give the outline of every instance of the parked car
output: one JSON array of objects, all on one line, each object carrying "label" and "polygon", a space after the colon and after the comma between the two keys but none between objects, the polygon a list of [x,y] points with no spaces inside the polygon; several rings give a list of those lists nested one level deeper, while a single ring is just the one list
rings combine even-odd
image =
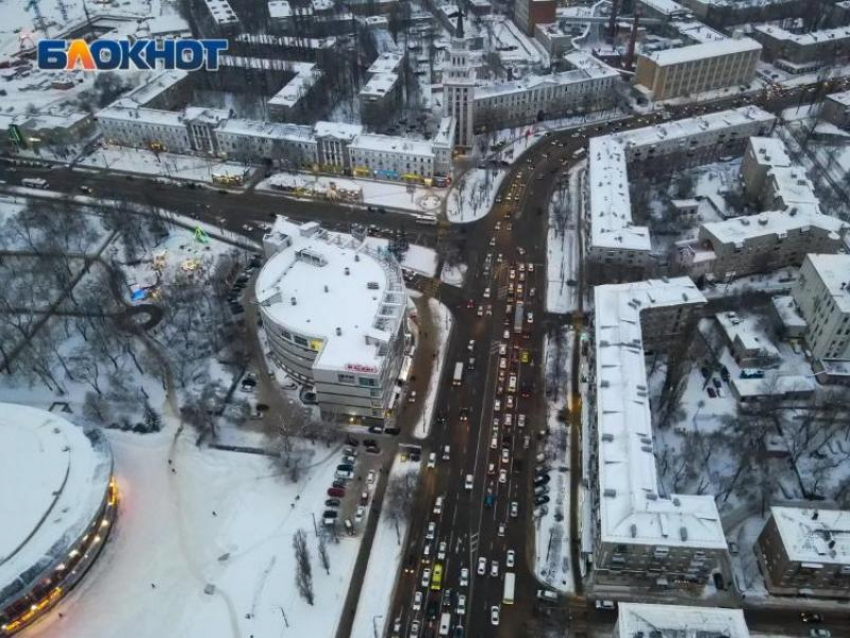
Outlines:
[{"label": "parked car", "polygon": [[327,495],[333,497],[338,497],[340,498],[345,496],[345,489],[340,487],[332,487],[327,490]]}]

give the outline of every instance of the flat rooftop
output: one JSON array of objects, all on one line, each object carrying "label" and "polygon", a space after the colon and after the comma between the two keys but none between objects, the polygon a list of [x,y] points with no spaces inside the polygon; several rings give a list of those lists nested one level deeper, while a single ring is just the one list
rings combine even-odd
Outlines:
[{"label": "flat rooftop", "polygon": [[850,511],[844,510],[774,506],[771,510],[771,514],[776,523],[781,539],[790,560],[808,563],[850,565]]},{"label": "flat rooftop", "polygon": [[827,96],[827,99],[838,103],[846,107],[850,107],[850,90],[834,93]]},{"label": "flat rooftop", "polygon": [[691,606],[627,603],[620,603],[618,607],[617,638],[695,638],[749,638],[749,633],[742,610]]},{"label": "flat rooftop", "polygon": [[751,38],[728,38],[723,40],[716,40],[688,46],[649,53],[644,56],[660,66],[665,66],[703,60],[709,58],[722,56],[750,51],[761,51],[762,45]]},{"label": "flat rooftop", "polygon": [[830,294],[833,301],[838,309],[843,313],[850,314],[850,254],[810,254],[805,257],[811,264]]},{"label": "flat rooftop", "polygon": [[704,232],[723,244],[733,244],[741,248],[748,239],[771,234],[781,236],[790,232],[807,231],[814,226],[834,235],[835,240],[840,239],[840,233],[845,224],[836,218],[822,214],[807,207],[803,207],[796,211],[784,210],[763,212],[756,215],[739,217],[717,222],[708,222],[701,225],[700,237]]},{"label": "flat rooftop", "polygon": [[416,156],[428,156],[433,157],[433,151],[430,142],[419,140],[408,139],[400,137],[375,134],[361,134],[354,139],[348,147],[354,150],[383,151]]},{"label": "flat rooftop", "polygon": [[653,444],[653,435],[640,314],[647,309],[705,303],[705,298],[690,278],[680,277],[666,280],[651,280],[633,283],[597,286],[594,290],[594,322],[596,357],[596,425],[599,454],[598,470],[601,537],[602,542],[723,549],[727,547],[719,515],[712,496],[676,495],[663,496],[659,487]]},{"label": "flat rooftop", "polygon": [[810,46],[823,43],[835,42],[850,38],[850,27],[846,26],[830,29],[821,30],[800,34],[789,31],[777,26],[761,24],[752,26],[753,30],[757,33],[761,33],[775,39],[801,46]]},{"label": "flat rooftop", "polygon": [[349,235],[324,231],[317,223],[298,224],[279,216],[266,238],[279,242],[286,239],[291,243],[269,258],[259,273],[255,288],[258,303],[273,321],[299,334],[320,342],[316,347],[320,352],[313,367],[344,371],[350,366],[363,366],[376,370],[381,370],[385,357],[380,350],[397,332],[404,315],[407,299],[400,268],[388,251],[376,251]]},{"label": "flat rooftop", "polygon": [[778,138],[753,136],[749,140],[749,145],[753,150],[756,161],[761,165],[765,166],[786,167],[791,166],[792,162],[787,152],[787,149],[783,141]]},{"label": "flat rooftop", "polygon": [[106,495],[112,472],[112,457],[105,439],[96,431],[89,436],[83,429],[57,414],[18,404],[0,403],[0,487],[0,575],[0,608],[4,599],[17,593],[20,587],[26,587],[50,562],[44,558],[57,559],[64,555],[95,519]]}]

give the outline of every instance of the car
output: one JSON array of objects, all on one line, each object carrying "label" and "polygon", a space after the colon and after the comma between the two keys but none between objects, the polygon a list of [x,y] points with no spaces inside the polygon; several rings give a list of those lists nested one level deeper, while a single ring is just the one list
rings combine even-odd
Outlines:
[{"label": "car", "polygon": [[92,193],[92,189],[88,186],[84,185],[79,186],[79,191],[84,194],[90,194]]},{"label": "car", "polygon": [[355,518],[355,522],[361,522],[365,516],[366,512],[366,508],[362,506],[358,506],[356,509]]},{"label": "car", "polygon": [[505,469],[500,469],[499,473],[499,477],[498,479],[499,483],[504,484],[507,482],[507,470]]},{"label": "car", "polygon": [[529,263],[527,268],[528,272],[534,272],[534,265],[533,263]]},{"label": "car", "polygon": [[415,591],[412,609],[415,611],[421,610],[423,597],[423,593],[420,591]]},{"label": "car", "polygon": [[417,396],[417,392],[418,391],[415,390],[411,391],[407,398],[407,403],[412,403],[416,402]]},{"label": "car", "polygon": [[557,602],[558,596],[554,591],[539,589],[541,590],[537,590],[537,596],[538,600],[549,602]]},{"label": "car", "polygon": [[514,549],[508,549],[506,555],[506,568],[513,568],[515,564],[515,559],[516,555]]},{"label": "car", "polygon": [[[409,638],[418,638],[420,633],[420,620],[415,620],[410,624],[410,629],[408,635]],[[421,594],[421,591],[416,593]]]},{"label": "car", "polygon": [[616,609],[616,603],[612,601],[608,600],[595,600],[595,606],[597,610],[606,610],[610,611]]},{"label": "car", "polygon": [[510,452],[507,448],[503,448],[501,451],[501,463],[506,464],[510,463]]},{"label": "car", "polygon": [[510,506],[510,514],[511,518],[517,518],[518,516],[518,501],[511,501]]},{"label": "car", "polygon": [[[345,441],[345,445],[350,446],[342,451],[346,454],[356,454],[356,452],[353,448],[359,447],[360,441],[350,436],[348,436]],[[349,448],[351,451],[349,452]]]},{"label": "car", "polygon": [[510,330],[506,329],[503,331],[503,335],[502,335],[505,340],[509,340],[510,338]]},{"label": "car", "polygon": [[335,498],[329,498],[331,499],[326,499],[325,504],[326,507],[333,507],[337,508],[340,506],[341,502],[339,499]]},{"label": "car", "polygon": [[373,425],[368,428],[368,432],[371,434],[382,434],[384,431],[384,427],[380,425]]},{"label": "car", "polygon": [[479,305],[477,308],[476,315],[479,317],[483,317],[484,313],[484,309],[482,305]]},{"label": "car", "polygon": [[432,540],[435,538],[436,530],[436,523],[432,521],[429,522],[426,534],[426,540]]},{"label": "car", "polygon": [[447,541],[441,541],[438,546],[437,556],[437,560],[445,560],[446,556],[447,548]]},{"label": "car", "polygon": [[360,505],[364,506],[368,504],[370,495],[368,491],[363,491],[361,494],[359,502]]},{"label": "car", "polygon": [[446,444],[443,448],[442,456],[442,460],[445,461],[449,461],[450,459],[450,446]]},{"label": "car", "polygon": [[474,351],[475,343],[475,339],[470,339],[468,343],[467,348],[469,352],[473,352]]},{"label": "car", "polygon": [[800,613],[800,620],[804,623],[819,623],[823,621],[822,615],[816,613],[804,611]]},{"label": "car", "polygon": [[717,394],[714,388],[712,387],[707,387],[706,390],[710,398],[716,398]]},{"label": "car", "polygon": [[336,469],[339,471],[353,471],[354,467],[352,464],[344,463],[343,464],[339,464]]},{"label": "car", "polygon": [[375,483],[376,475],[375,471],[370,469],[367,475],[367,484],[370,485]]},{"label": "car", "polygon": [[327,518],[334,519],[338,517],[338,512],[333,510],[325,510],[323,514],[323,518]]},{"label": "car", "polygon": [[332,484],[333,489],[334,488],[345,488],[347,484],[348,483],[344,480],[339,479],[335,479]]},{"label": "car", "polygon": [[342,459],[343,463],[349,464],[353,465],[356,461],[356,457],[354,456],[344,455]]},{"label": "car", "polygon": [[498,577],[499,575],[499,563],[497,560],[493,559],[491,562],[490,569],[490,576],[493,577]]},{"label": "car", "polygon": [[496,471],[496,464],[492,462],[491,461],[488,465],[487,474],[491,476],[495,475]]},{"label": "car", "polygon": [[354,478],[354,472],[347,470],[337,470],[334,475],[336,479],[346,480],[350,480]]},{"label": "car", "polygon": [[729,553],[734,556],[739,554],[739,547],[737,543],[733,541],[729,541],[728,543]]},{"label": "car", "polygon": [[439,606],[437,600],[431,600],[428,604],[426,608],[426,617],[430,620],[435,620],[439,612]]},{"label": "car", "polygon": [[459,580],[459,587],[467,587],[469,583],[469,569],[465,567],[461,569]]},{"label": "car", "polygon": [[539,486],[535,486],[533,492],[535,496],[543,494],[547,494],[549,491],[549,486],[547,485],[537,485]]},{"label": "car", "polygon": [[461,407],[459,410],[459,420],[462,421],[468,421],[471,410],[469,407]]},{"label": "car", "polygon": [[482,576],[486,574],[487,566],[487,559],[483,557],[479,557],[478,561],[477,570],[478,575]]},{"label": "car", "polygon": [[491,295],[491,289],[489,286],[484,289],[483,296],[485,299],[489,299]]},{"label": "car", "polygon": [[396,427],[387,427],[384,429],[384,433],[388,435],[394,436],[398,436],[401,432],[400,428]]},{"label": "car", "polygon": [[809,630],[809,636],[812,638],[831,638],[831,633],[828,629],[814,628]]},{"label": "car", "polygon": [[444,608],[452,607],[453,597],[454,595],[452,589],[446,589],[443,594],[443,599],[442,604]]},{"label": "car", "polygon": [[494,626],[498,626],[500,622],[500,607],[495,605],[491,607],[491,612],[490,616],[491,620],[491,624]]},{"label": "car", "polygon": [[462,594],[457,597],[457,604],[456,613],[459,615],[464,615],[466,611],[466,596]]},{"label": "car", "polygon": [[442,513],[444,498],[445,497],[441,495],[436,498],[435,503],[433,510],[433,514],[439,515]]},{"label": "car", "polygon": [[[365,451],[370,454],[376,455],[381,453],[381,450],[379,446],[375,445],[371,446],[366,446]],[[418,458],[416,459],[412,459],[414,460],[418,460]]]},{"label": "car", "polygon": [[397,635],[398,634],[400,633],[402,626],[402,619],[399,615],[399,617],[396,617],[393,623],[393,633]]},{"label": "car", "polygon": [[500,342],[499,348],[499,352],[500,356],[506,356],[507,352],[507,344],[503,342]]},{"label": "car", "polygon": [[436,453],[433,452],[429,454],[427,464],[427,468],[435,468],[436,464],[436,460],[437,458]]},{"label": "car", "polygon": [[533,514],[534,518],[541,518],[548,513],[548,507],[545,505],[534,508]]},{"label": "car", "polygon": [[493,436],[491,439],[490,448],[493,449],[497,449],[499,444],[498,436]]},{"label": "car", "polygon": [[712,378],[712,383],[716,389],[720,389],[722,386],[722,384],[720,380],[716,378]]},{"label": "car", "polygon": [[539,495],[534,498],[534,505],[537,506],[543,505],[549,502],[551,498],[547,495]]},{"label": "car", "polygon": [[500,522],[498,525],[497,531],[497,535],[501,537],[504,537],[506,533],[506,525],[504,522]]},{"label": "car", "polygon": [[363,439],[363,444],[366,446],[373,447],[377,447],[378,443],[376,439],[372,439],[371,438],[367,439]]},{"label": "car", "polygon": [[473,475],[471,474],[467,474],[465,478],[465,489],[469,491],[473,490]]},{"label": "car", "polygon": [[431,559],[431,547],[432,549],[431,543],[425,543],[423,547],[423,552],[421,561],[424,565],[430,563]]},{"label": "car", "polygon": [[427,567],[423,569],[420,583],[423,588],[428,588],[430,584],[431,580],[431,569]]},{"label": "car", "polygon": [[501,400],[497,399],[496,399],[493,404],[493,408],[495,412],[499,412],[501,409]]},{"label": "car", "polygon": [[527,323],[532,324],[534,320],[534,314],[532,311],[528,311],[526,319]]}]

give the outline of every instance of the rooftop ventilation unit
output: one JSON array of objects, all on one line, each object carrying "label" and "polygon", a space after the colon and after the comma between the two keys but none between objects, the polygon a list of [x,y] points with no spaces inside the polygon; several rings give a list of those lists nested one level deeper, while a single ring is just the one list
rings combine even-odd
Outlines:
[{"label": "rooftop ventilation unit", "polygon": [[291,305],[295,306],[296,304],[297,306],[297,301],[295,297],[291,297]]}]

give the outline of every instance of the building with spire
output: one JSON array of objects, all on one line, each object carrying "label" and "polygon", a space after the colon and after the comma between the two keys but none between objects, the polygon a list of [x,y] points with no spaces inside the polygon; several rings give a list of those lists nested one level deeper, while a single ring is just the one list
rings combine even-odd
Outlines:
[{"label": "building with spire", "polygon": [[456,132],[456,146],[469,149],[472,145],[473,139],[475,77],[470,62],[470,53],[467,43],[464,38],[463,19],[463,13],[458,9],[456,34],[452,39],[449,55],[449,63],[443,74],[443,83],[444,93],[443,112],[445,116],[454,118],[457,127]]}]

